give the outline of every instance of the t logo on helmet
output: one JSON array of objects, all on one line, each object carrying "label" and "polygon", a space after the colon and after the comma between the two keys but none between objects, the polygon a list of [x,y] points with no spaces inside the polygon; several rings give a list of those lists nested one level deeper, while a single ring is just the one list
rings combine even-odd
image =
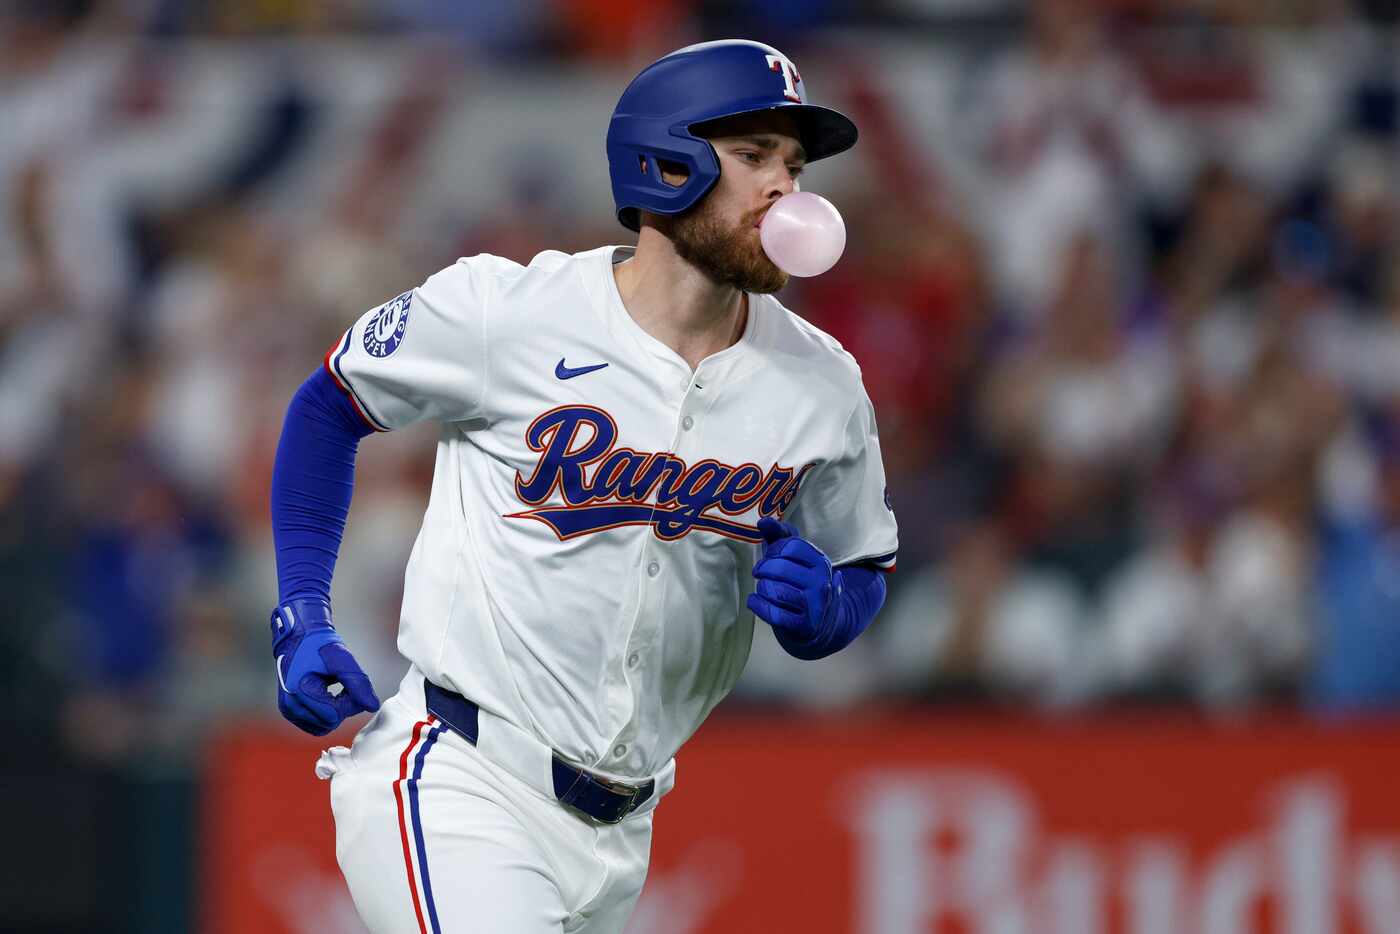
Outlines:
[{"label": "t logo on helmet", "polygon": [[765,57],[771,71],[781,72],[785,83],[785,95],[788,100],[801,103],[802,99],[796,87],[801,78],[794,64],[790,61],[778,55],[770,54]]}]

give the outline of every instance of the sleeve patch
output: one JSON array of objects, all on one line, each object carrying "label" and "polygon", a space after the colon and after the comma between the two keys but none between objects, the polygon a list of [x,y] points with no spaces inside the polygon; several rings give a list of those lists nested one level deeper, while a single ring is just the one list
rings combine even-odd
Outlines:
[{"label": "sleeve patch", "polygon": [[387,357],[397,350],[405,333],[413,294],[411,290],[403,293],[384,305],[373,319],[365,327],[362,340],[365,351],[370,355],[377,358]]}]

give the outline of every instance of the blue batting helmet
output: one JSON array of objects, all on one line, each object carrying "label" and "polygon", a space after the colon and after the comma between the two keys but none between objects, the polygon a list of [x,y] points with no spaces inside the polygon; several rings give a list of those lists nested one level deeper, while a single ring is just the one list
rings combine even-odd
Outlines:
[{"label": "blue batting helmet", "polygon": [[[619,221],[634,232],[640,229],[640,209],[660,214],[677,214],[693,206],[713,187],[720,175],[719,160],[711,144],[691,131],[693,126],[718,118],[763,111],[779,111],[794,117],[809,162],[845,151],[855,144],[858,132],[851,120],[837,111],[807,103],[804,85],[795,65],[784,54],[765,44],[746,40],[722,40],[688,46],[671,53],[644,69],[625,89],[611,118],[606,142],[613,193]],[[688,180],[678,188],[663,181],[658,159],[677,164],[688,170]]]}]

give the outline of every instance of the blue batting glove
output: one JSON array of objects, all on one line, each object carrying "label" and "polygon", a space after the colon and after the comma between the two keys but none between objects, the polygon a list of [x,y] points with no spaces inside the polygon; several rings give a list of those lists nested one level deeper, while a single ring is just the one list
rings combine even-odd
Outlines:
[{"label": "blue batting glove", "polygon": [[810,640],[830,630],[838,604],[832,565],[826,555],[816,546],[802,538],[793,525],[765,516],[756,526],[765,539],[763,556],[756,562],[752,572],[757,581],[756,590],[747,598],[747,605],[758,617],[771,625],[787,630],[798,641]]},{"label": "blue batting glove", "polygon": [[[275,609],[271,615],[272,645],[278,677],[278,709],[286,719],[307,733],[318,736],[334,731],[345,718],[361,712],[376,712],[381,704],[369,680],[331,624],[331,608],[323,599],[292,599]],[[328,688],[338,682],[344,690],[333,696]]]}]

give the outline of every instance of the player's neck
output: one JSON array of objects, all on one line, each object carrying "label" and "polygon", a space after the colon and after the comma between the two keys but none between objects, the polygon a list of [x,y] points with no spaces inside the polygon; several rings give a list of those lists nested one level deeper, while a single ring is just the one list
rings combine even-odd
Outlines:
[{"label": "player's neck", "polygon": [[669,239],[649,227],[644,226],[634,258],[613,267],[616,283],[626,311],[641,328],[676,352],[695,370],[702,359],[735,344],[743,334],[747,322],[748,304],[745,293],[732,287],[717,284],[676,254]]}]

